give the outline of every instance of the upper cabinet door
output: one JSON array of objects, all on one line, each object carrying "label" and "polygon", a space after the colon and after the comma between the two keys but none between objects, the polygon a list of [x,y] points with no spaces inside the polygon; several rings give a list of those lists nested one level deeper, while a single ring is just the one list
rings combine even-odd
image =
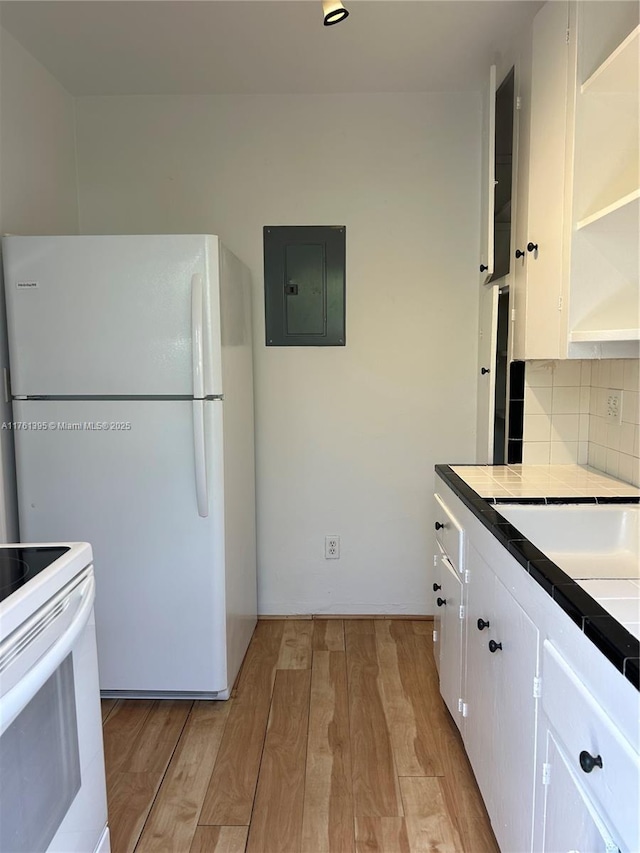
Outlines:
[{"label": "upper cabinet door", "polygon": [[485,285],[481,288],[479,308],[478,353],[478,392],[476,442],[476,464],[492,464],[494,457],[494,431],[495,409],[496,367],[497,333],[499,290],[497,285]]},{"label": "upper cabinet door", "polygon": [[495,120],[496,98],[496,66],[491,66],[489,72],[489,79],[484,91],[482,109],[482,165],[481,188],[481,238],[480,261],[480,284],[484,284],[490,280],[494,270],[494,217],[495,195]]},{"label": "upper cabinet door", "polygon": [[525,244],[518,248],[525,253],[526,281],[526,340],[524,358],[559,358],[567,355],[561,349],[561,332],[562,308],[565,212],[565,194],[569,58],[570,48],[568,36],[568,2],[559,0],[544,5],[534,19],[532,67],[527,239]]}]

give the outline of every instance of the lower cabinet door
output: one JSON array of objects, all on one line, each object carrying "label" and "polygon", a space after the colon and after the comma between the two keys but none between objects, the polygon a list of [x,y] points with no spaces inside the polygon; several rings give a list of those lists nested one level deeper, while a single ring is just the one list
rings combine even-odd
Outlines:
[{"label": "lower cabinet door", "polygon": [[468,553],[467,618],[465,685],[463,693],[463,737],[466,750],[488,812],[493,821],[498,796],[501,791],[496,772],[494,739],[496,726],[495,687],[496,659],[488,650],[488,642],[491,638],[495,620],[494,597],[495,575],[470,543]]},{"label": "lower cabinet door", "polygon": [[440,616],[440,692],[456,724],[460,727],[461,715],[459,704],[461,697],[462,671],[462,636],[463,622],[462,618],[463,590],[462,581],[457,572],[444,557],[440,574],[441,582],[441,590],[437,592],[436,606]]},{"label": "lower cabinet door", "polygon": [[547,732],[547,762],[544,773],[546,778],[543,837],[541,853],[611,853],[618,849],[592,806],[588,801],[576,778],[570,768],[570,764],[551,732]]},{"label": "lower cabinet door", "polygon": [[492,817],[492,823],[501,851],[530,851],[532,843],[535,776],[535,745],[537,714],[537,678],[539,670],[539,630],[502,583],[496,577],[494,593],[494,621],[491,634],[492,645],[486,644],[486,655],[493,660],[495,685],[495,720],[494,747],[495,773],[499,794],[496,798],[496,809]]}]

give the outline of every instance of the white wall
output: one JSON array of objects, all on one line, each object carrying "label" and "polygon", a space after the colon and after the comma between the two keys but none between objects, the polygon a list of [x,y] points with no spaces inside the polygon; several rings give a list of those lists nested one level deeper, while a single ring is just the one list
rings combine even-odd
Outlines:
[{"label": "white wall", "polygon": [[[431,554],[433,464],[474,459],[479,183],[479,99],[471,94],[350,96],[231,96],[82,98],[77,102],[80,215],[82,232],[217,232],[252,269],[254,287],[259,603],[262,614],[426,612]],[[347,346],[343,348],[265,348],[261,227],[270,224],[338,224],[347,226]],[[341,560],[324,560],[324,534],[341,536]]]},{"label": "white wall", "polygon": [[76,178],[74,101],[53,77],[5,30],[0,29],[0,233],[37,234],[75,233],[78,229],[77,184]]},{"label": "white wall", "polygon": [[[0,28],[0,233],[44,234],[77,232],[78,225],[77,188],[75,154],[75,121],[73,100],[51,75],[4,30]],[[17,513],[15,503],[15,481],[12,432],[0,429],[0,542],[17,541]],[[8,365],[8,359],[3,299],[0,293],[0,424],[12,421],[11,406],[5,399],[2,372]],[[0,268],[0,290],[3,281]]]}]

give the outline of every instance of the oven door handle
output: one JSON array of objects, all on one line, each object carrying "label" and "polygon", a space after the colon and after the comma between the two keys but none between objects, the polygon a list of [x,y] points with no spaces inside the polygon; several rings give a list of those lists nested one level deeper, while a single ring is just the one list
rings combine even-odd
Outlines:
[{"label": "oven door handle", "polygon": [[[85,627],[92,611],[95,598],[95,581],[92,574],[84,582],[81,597],[81,602],[69,626],[38,661],[20,680],[16,685],[0,699],[0,738],[6,730],[60,665],[67,656]],[[77,591],[77,587],[68,595],[73,596]]]}]

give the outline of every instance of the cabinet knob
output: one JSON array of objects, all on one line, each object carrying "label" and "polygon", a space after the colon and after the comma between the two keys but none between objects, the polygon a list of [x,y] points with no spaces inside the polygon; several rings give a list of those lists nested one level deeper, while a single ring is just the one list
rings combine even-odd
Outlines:
[{"label": "cabinet knob", "polygon": [[443,598],[438,597],[436,601],[437,605],[440,607],[444,605],[446,605],[446,599],[441,599]]},{"label": "cabinet knob", "polygon": [[481,264],[479,268],[480,270],[480,272],[484,272],[488,270],[488,266],[483,264]]},{"label": "cabinet knob", "polygon": [[490,372],[490,368],[481,367],[481,374],[484,375],[489,374]]},{"label": "cabinet knob", "polygon": [[435,522],[435,531],[446,528],[444,523],[436,522]]},{"label": "cabinet knob", "polygon": [[582,751],[579,756],[580,766],[585,773],[591,773],[594,767],[602,768],[603,764],[600,754],[594,757],[587,751]]},{"label": "cabinet knob", "polygon": [[477,626],[478,630],[482,631],[486,628],[490,627],[490,622],[486,621],[481,618],[480,617],[477,621]]},{"label": "cabinet knob", "polygon": [[515,252],[515,258],[518,259],[522,258],[525,254],[525,252],[519,249],[518,248]]},{"label": "cabinet knob", "polygon": [[526,247],[528,252],[531,253],[538,250],[538,245],[537,243],[529,242]]},{"label": "cabinet knob", "polygon": [[441,585],[437,584],[438,583],[433,583],[433,591],[435,592],[441,589],[442,588]]},{"label": "cabinet knob", "polygon": [[502,650],[502,643],[497,643],[493,640],[489,640],[489,649],[491,653],[495,653],[498,650]]}]

